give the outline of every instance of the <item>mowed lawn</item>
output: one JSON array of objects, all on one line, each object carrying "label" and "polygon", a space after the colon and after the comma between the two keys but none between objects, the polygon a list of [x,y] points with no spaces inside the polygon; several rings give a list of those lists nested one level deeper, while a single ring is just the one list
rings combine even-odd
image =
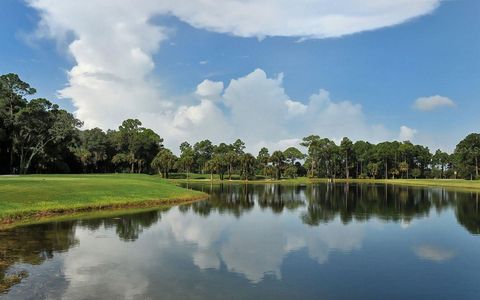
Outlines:
[{"label": "mowed lawn", "polygon": [[[480,180],[448,179],[352,179],[343,179],[338,179],[332,180],[337,183],[378,184],[403,185],[417,186],[468,189],[476,189],[480,190]],[[239,179],[239,175],[233,175],[232,180],[228,180],[228,176],[224,176],[224,180],[220,180],[219,175],[214,175],[212,181],[209,174],[190,174],[188,181],[185,174],[173,174],[172,179],[169,179],[170,182],[193,182],[214,183],[218,184],[223,183],[227,184],[230,183],[246,183],[257,184],[268,183],[289,184],[293,185],[300,184],[306,184],[325,183],[331,181],[326,178],[309,178],[305,177],[291,178],[283,178],[279,180],[274,180],[262,177],[247,181]]]},{"label": "mowed lawn", "polygon": [[170,203],[177,201],[198,199],[207,196],[203,193],[182,188],[166,181],[157,176],[151,176],[139,174],[107,174],[105,175],[40,175],[18,176],[0,176],[0,220],[22,217],[39,213],[70,211],[82,209],[93,209],[105,207],[137,206],[148,206],[149,202],[153,204]]}]

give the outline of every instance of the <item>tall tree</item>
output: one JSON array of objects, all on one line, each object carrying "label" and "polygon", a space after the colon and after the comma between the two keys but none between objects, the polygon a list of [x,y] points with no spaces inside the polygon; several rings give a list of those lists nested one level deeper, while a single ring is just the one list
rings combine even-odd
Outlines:
[{"label": "tall tree", "polygon": [[318,175],[319,160],[320,158],[321,138],[317,135],[309,135],[311,136],[304,137],[301,143],[300,144],[308,149],[308,159],[310,170],[309,172],[311,177],[314,177]]},{"label": "tall tree", "polygon": [[210,160],[211,160],[214,151],[214,147],[211,141],[207,139],[196,143],[194,144],[193,149],[195,153],[196,162],[200,171],[203,171],[206,162]]},{"label": "tall tree", "polygon": [[320,145],[319,145],[321,161],[323,162],[326,177],[331,178],[335,178],[339,167],[341,162],[341,157],[339,147],[332,141],[326,138],[325,138],[320,141]]},{"label": "tall tree", "polygon": [[391,142],[384,142],[377,145],[376,146],[376,156],[377,160],[383,164],[383,168],[384,174],[385,179],[388,179],[389,170],[389,166],[393,165],[394,161],[394,151],[395,151],[394,147]]},{"label": "tall tree", "polygon": [[375,179],[377,177],[379,169],[379,167],[378,163],[373,162],[369,162],[371,163],[368,163],[367,168],[369,175]]},{"label": "tall tree", "polygon": [[80,160],[82,167],[84,173],[86,173],[90,158],[91,158],[92,154],[86,147],[82,145],[83,146],[72,147],[71,151],[72,151],[75,156]]},{"label": "tall tree", "polygon": [[406,174],[406,177],[408,180],[409,176],[409,164],[405,161],[399,163],[399,167],[398,169],[399,171],[402,175]]},{"label": "tall tree", "polygon": [[189,143],[185,142],[183,142],[180,146],[181,155],[180,156],[178,160],[179,166],[180,164],[180,169],[181,169],[186,172],[187,179],[189,179],[189,174],[194,164],[194,155],[195,155],[194,151],[192,147]]},{"label": "tall tree", "polygon": [[278,180],[281,178],[283,167],[284,169],[285,163],[285,157],[282,151],[278,151],[278,150],[273,152],[270,158],[270,162],[272,162],[273,166],[275,169],[275,179]]},{"label": "tall tree", "polygon": [[94,128],[79,132],[79,141],[76,146],[71,149],[81,162],[85,171],[88,166],[91,165],[93,166],[93,171],[98,172],[99,170],[99,164],[103,162],[108,158],[107,154],[107,150],[109,146],[109,142],[107,136],[105,132],[99,128]]},{"label": "tall tree", "polygon": [[34,99],[29,102],[26,107],[21,109],[15,116],[15,133],[14,148],[19,154],[19,170],[24,174],[28,172],[32,162],[39,154],[44,153],[47,146],[52,143],[68,142],[64,139],[70,137],[74,134],[75,130],[82,125],[80,121],[74,118],[72,114],[60,109],[57,105],[51,103],[45,99]]},{"label": "tall tree", "polygon": [[399,157],[400,160],[407,163],[409,167],[410,170],[410,168],[415,166],[415,152],[416,154],[415,146],[409,141],[403,141],[405,142],[401,143],[398,149]]},{"label": "tall tree", "polygon": [[245,144],[241,139],[238,139],[232,144],[233,150],[237,155],[241,155],[244,154]]},{"label": "tall tree", "polygon": [[[4,160],[9,162],[6,164],[1,164],[9,167],[8,168],[10,173],[14,173],[15,157],[15,141],[17,137],[15,129],[15,115],[22,109],[26,107],[27,103],[26,96],[35,94],[36,90],[27,83],[21,80],[17,74],[10,73],[0,76],[0,133],[3,137],[2,147],[0,147],[0,155],[4,152],[5,156]],[[2,162],[2,157],[0,156],[0,162]]]},{"label": "tall tree", "polygon": [[354,152],[353,144],[351,140],[346,137],[344,137],[341,142],[340,145],[340,150],[342,153],[345,169],[345,178],[349,180],[350,172],[350,164],[352,156]]},{"label": "tall tree", "polygon": [[445,178],[445,173],[447,165],[450,163],[450,156],[448,153],[444,152],[439,149],[437,149],[435,153],[432,157],[432,162],[434,165],[439,167],[441,172],[441,178]]},{"label": "tall tree", "polygon": [[151,163],[152,168],[157,169],[159,174],[162,174],[163,179],[164,178],[169,178],[169,173],[173,168],[175,164],[177,159],[175,155],[173,154],[171,150],[164,148],[157,153],[157,154]]},{"label": "tall tree", "polygon": [[461,141],[457,144],[454,153],[457,158],[460,173],[463,177],[478,178],[479,176],[479,168],[480,146],[480,134],[476,133],[473,133],[468,135]]},{"label": "tall tree", "polygon": [[284,149],[283,155],[284,153],[285,158],[290,165],[294,165],[297,160],[301,160],[305,158],[305,156],[301,151],[294,147],[290,147],[285,150]]},{"label": "tall tree", "polygon": [[215,170],[215,171],[219,176],[221,181],[222,180],[224,179],[224,175],[227,169],[227,163],[225,158],[225,154],[220,154],[222,153],[218,154],[215,154],[211,160],[210,161],[212,165],[212,166]]},{"label": "tall tree", "polygon": [[432,155],[430,152],[429,148],[424,146],[419,145],[415,145],[414,148],[414,162],[417,167],[421,170],[421,175],[419,175],[425,177],[425,173],[427,169],[431,164],[432,160]]},{"label": "tall tree", "polygon": [[259,152],[257,156],[257,160],[258,166],[262,169],[262,173],[265,177],[267,174],[267,168],[269,161],[270,155],[268,150],[266,147],[262,147]]},{"label": "tall tree", "polygon": [[234,169],[238,162],[239,156],[235,151],[230,151],[225,154],[225,160],[227,164],[228,168],[227,172],[228,174],[229,180],[231,180]]},{"label": "tall tree", "polygon": [[286,175],[293,178],[297,177],[298,173],[298,169],[296,165],[297,160],[301,160],[305,158],[305,155],[296,148],[294,147],[290,147],[285,150],[284,151],[283,153],[288,164],[289,164],[287,168],[286,166],[285,173]]},{"label": "tall tree", "polygon": [[373,159],[373,157],[374,145],[370,144],[369,142],[362,141],[358,141],[353,144],[354,154],[356,158],[356,177],[363,176],[366,172],[367,174],[366,165],[370,162],[368,161]]},{"label": "tall tree", "polygon": [[245,154],[240,155],[239,161],[240,167],[240,175],[243,180],[247,180],[252,176],[255,174],[256,163],[256,159],[253,155],[249,153],[245,153]]},{"label": "tall tree", "polygon": [[116,146],[118,152],[116,161],[122,161],[130,163],[130,172],[133,173],[136,165],[138,173],[143,172],[143,165],[148,165],[154,157],[163,146],[162,144],[163,140],[153,130],[142,127],[142,123],[137,119],[128,119],[123,121],[117,132],[113,136],[113,141]]},{"label": "tall tree", "polygon": [[210,160],[204,163],[203,171],[204,171],[210,174],[210,180],[213,181],[213,173],[214,173],[216,169],[213,160]]}]

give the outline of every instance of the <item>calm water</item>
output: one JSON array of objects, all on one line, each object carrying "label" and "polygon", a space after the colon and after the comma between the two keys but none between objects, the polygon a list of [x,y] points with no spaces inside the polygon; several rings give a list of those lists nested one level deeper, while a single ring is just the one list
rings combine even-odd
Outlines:
[{"label": "calm water", "polygon": [[244,299],[480,299],[480,228],[479,195],[474,193],[454,192],[436,188],[417,188],[364,185],[279,186],[275,185],[225,186],[192,186],[210,193],[210,200],[172,208],[110,218],[58,222],[19,228],[0,233],[0,276],[5,286],[5,275],[20,274],[29,275],[2,295],[1,299]]}]

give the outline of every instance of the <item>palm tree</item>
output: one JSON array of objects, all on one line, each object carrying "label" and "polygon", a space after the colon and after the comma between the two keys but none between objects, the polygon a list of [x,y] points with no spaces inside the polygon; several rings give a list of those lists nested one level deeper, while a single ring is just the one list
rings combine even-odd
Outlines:
[{"label": "palm tree", "polygon": [[217,174],[219,175],[221,181],[222,180],[224,179],[224,174],[226,170],[227,166],[225,158],[225,155],[221,154],[217,154],[210,160]]},{"label": "palm tree", "polygon": [[83,171],[85,174],[88,163],[89,160],[92,155],[90,151],[84,147],[79,147],[81,148],[74,148],[73,151],[74,155],[79,159],[82,165]]},{"label": "palm tree", "polygon": [[186,176],[187,180],[189,179],[189,175],[192,165],[193,167],[194,160],[193,156],[187,155],[184,156],[179,159],[183,170],[186,172]]},{"label": "palm tree", "polygon": [[275,179],[277,179],[277,180],[281,178],[281,172],[283,168],[285,161],[285,157],[282,151],[277,151],[273,152],[270,158],[270,160],[275,168]]},{"label": "palm tree", "polygon": [[407,176],[407,180],[409,177],[409,173],[408,175],[409,170],[409,166],[407,162],[405,161],[404,161],[399,164],[399,171],[403,174],[407,173],[406,174]]},{"label": "palm tree", "polygon": [[153,160],[151,164],[152,168],[156,168],[161,175],[162,173],[162,177],[167,178],[168,178],[169,171],[173,168],[176,160],[177,159],[175,155],[168,149],[163,149],[158,152],[158,153]]},{"label": "palm tree", "polygon": [[204,165],[203,169],[206,173],[207,171],[210,175],[210,180],[213,181],[213,174],[215,170],[215,165],[213,161],[211,160],[209,160],[204,163]]},{"label": "palm tree", "polygon": [[229,151],[225,156],[225,159],[227,163],[228,167],[228,172],[229,180],[233,179],[232,178],[233,169],[235,166],[238,160],[238,158],[237,154],[233,151]]},{"label": "palm tree", "polygon": [[242,179],[247,180],[248,180],[249,177],[255,173],[256,161],[255,157],[251,154],[247,153],[240,156],[240,165],[241,169],[240,171]]},{"label": "palm tree", "polygon": [[123,153],[117,153],[112,159],[112,163],[118,166],[119,165],[126,163],[130,165],[130,173],[133,173],[134,171],[134,166],[136,161],[134,155],[131,153],[127,154]]}]

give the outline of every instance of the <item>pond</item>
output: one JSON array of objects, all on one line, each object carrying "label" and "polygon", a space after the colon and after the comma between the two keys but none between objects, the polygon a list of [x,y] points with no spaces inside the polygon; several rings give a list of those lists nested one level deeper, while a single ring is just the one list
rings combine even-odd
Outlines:
[{"label": "pond", "polygon": [[27,226],[0,232],[0,259],[1,299],[273,299],[478,299],[480,294],[480,206],[478,193],[431,188],[373,185],[322,184],[303,186],[258,185],[192,185],[188,187],[210,192],[210,199],[192,204],[106,218],[84,219]]}]

